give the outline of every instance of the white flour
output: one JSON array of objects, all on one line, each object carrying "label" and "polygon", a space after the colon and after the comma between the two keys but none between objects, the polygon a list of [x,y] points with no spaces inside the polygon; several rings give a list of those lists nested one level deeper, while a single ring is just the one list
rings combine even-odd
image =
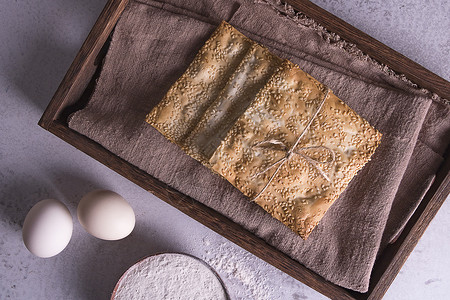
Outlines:
[{"label": "white flour", "polygon": [[112,299],[116,300],[123,299],[129,300],[140,299],[197,299],[201,300],[226,299],[226,295],[221,283],[214,273],[203,263],[197,259],[183,254],[173,254],[169,253],[152,256],[147,258],[128,269],[119,282],[117,289]]},{"label": "white flour", "polygon": [[[233,293],[233,299],[243,299],[266,300],[273,299],[273,287],[269,279],[272,274],[263,273],[259,270],[255,270],[252,266],[255,266],[257,258],[249,253],[237,247],[231,247],[224,243],[211,247],[213,251],[206,251],[206,253],[202,258],[218,272],[224,281],[229,291]],[[209,240],[203,238],[203,243],[207,246],[212,245]]]},{"label": "white flour", "polygon": [[223,237],[204,237],[200,242],[202,242],[204,251],[197,253],[196,254],[209,264],[219,275],[224,283],[231,299],[236,300],[269,300],[276,299],[291,300],[320,299],[327,299],[327,298],[265,262],[236,245],[225,241]]}]

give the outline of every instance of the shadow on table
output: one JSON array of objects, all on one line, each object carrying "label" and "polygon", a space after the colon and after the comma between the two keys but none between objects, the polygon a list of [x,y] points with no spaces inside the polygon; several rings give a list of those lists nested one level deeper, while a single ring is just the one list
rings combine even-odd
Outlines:
[{"label": "shadow on table", "polygon": [[68,247],[54,259],[66,260],[66,263],[59,263],[55,265],[62,270],[53,270],[58,273],[73,272],[69,276],[84,299],[106,299],[110,297],[116,283],[124,272],[138,261],[150,255],[166,252],[179,252],[182,247],[165,235],[163,231],[144,227],[146,222],[137,222],[133,232],[127,237],[118,241],[106,241],[95,238],[83,230],[77,219],[76,210],[79,201],[84,194],[96,189],[115,189],[110,186],[91,176],[71,173],[62,169],[54,168],[50,170],[44,170],[41,177],[30,176],[15,178],[7,182],[3,182],[0,194],[4,208],[0,212],[0,218],[9,225],[20,235],[24,220],[31,207],[41,200],[48,198],[54,198],[60,200],[68,207],[72,214],[74,225],[74,233]]},{"label": "shadow on table", "polygon": [[[24,18],[18,15],[14,19],[18,21],[15,34],[20,42],[14,42],[8,47],[16,47],[9,50],[11,54],[9,60],[11,67],[7,68],[6,75],[13,84],[24,93],[25,99],[43,111],[48,104],[88,33],[105,4],[107,0],[81,0],[77,1],[61,0],[54,1],[44,0],[33,4],[33,10],[44,11],[42,18]],[[23,7],[24,12],[32,9],[28,7]]]},{"label": "shadow on table", "polygon": [[137,222],[133,232],[127,237],[118,241],[106,241],[95,238],[83,230],[77,219],[76,210],[79,201],[84,194],[96,189],[107,189],[114,190],[114,188],[91,175],[71,173],[63,169],[53,168],[42,171],[42,177],[26,176],[12,179],[8,182],[3,182],[0,194],[4,208],[0,212],[0,218],[13,228],[18,236],[20,235],[24,220],[31,207],[41,200],[48,198],[55,198],[67,205],[73,217],[74,229],[72,239],[66,249],[54,259],[66,260],[66,263],[59,263],[55,265],[62,270],[53,270],[58,273],[73,272],[74,274],[68,276],[73,282],[84,299],[106,299],[110,297],[116,283],[124,272],[136,262],[150,255],[165,252],[179,252],[182,247],[165,235],[163,230],[146,228],[145,222]]},{"label": "shadow on table", "polygon": [[90,246],[90,251],[83,254],[84,259],[78,263],[77,270],[80,281],[80,291],[84,299],[91,300],[102,299],[109,299],[117,282],[126,270],[137,262],[150,255],[166,252],[179,252],[180,247],[161,233],[151,232],[146,228],[142,228],[136,227],[131,235],[120,241],[102,241],[91,237],[92,243],[96,244],[94,247]]},{"label": "shadow on table", "polygon": [[6,183],[2,181],[2,188],[0,192],[1,204],[3,207],[0,211],[0,217],[3,222],[17,230],[21,230],[26,215],[33,205],[39,201],[50,197],[49,195],[53,194],[52,189],[45,183],[39,179],[31,178],[15,178]]},{"label": "shadow on table", "polygon": [[30,175],[14,178],[8,181],[3,181],[2,186],[0,191],[1,203],[4,207],[0,212],[0,218],[5,222],[16,229],[21,230],[25,218],[29,210],[39,201],[49,198],[53,198],[62,202],[68,207],[72,214],[75,223],[76,220],[76,208],[81,197],[88,192],[97,189],[110,189],[110,187],[99,181],[95,178],[89,177],[88,175],[74,174],[63,170],[53,169],[51,170],[42,170],[42,176],[39,177]]}]

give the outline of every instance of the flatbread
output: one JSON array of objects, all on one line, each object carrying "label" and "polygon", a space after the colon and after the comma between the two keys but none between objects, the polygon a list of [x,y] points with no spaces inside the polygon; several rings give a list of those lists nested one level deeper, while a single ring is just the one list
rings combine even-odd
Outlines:
[{"label": "flatbread", "polygon": [[162,100],[147,116],[146,121],[190,155],[227,180],[249,198],[302,237],[306,239],[331,205],[339,196],[359,170],[368,162],[380,143],[382,134],[332,93],[330,89],[303,71],[296,65],[273,54],[266,48],[247,38],[226,22],[222,23],[202,48],[186,71],[174,84]]}]

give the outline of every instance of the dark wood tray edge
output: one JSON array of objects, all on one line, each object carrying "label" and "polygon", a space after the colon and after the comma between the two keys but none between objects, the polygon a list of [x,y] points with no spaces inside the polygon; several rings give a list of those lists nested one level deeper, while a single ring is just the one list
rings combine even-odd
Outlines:
[{"label": "dark wood tray edge", "polygon": [[169,204],[246,250],[321,293],[333,299],[355,299],[351,291],[331,283],[280,251],[218,212],[192,198],[185,195],[117,156],[90,139],[69,128],[65,124],[55,120],[47,129],[47,130],[98,161]]},{"label": "dark wood tray edge", "polygon": [[[127,4],[129,0],[109,0],[72,64],[40,120],[39,125],[145,189],[245,249],[332,299],[378,299],[382,297],[442,204],[450,191],[450,160],[447,152],[445,162],[431,188],[396,242],[388,247],[383,253],[375,266],[371,281],[369,292],[363,294],[348,290],[331,283],[305,267],[222,215],[197,201],[182,194],[106,150],[95,142],[68,128],[65,122],[58,119],[64,108],[76,102],[83,92],[95,71],[97,56]],[[337,19],[337,26],[344,26],[362,34],[369,43],[373,40],[395,54],[390,59],[396,59],[396,55],[403,56],[318,7],[305,0],[291,0],[290,3],[307,15],[332,30],[334,27],[321,22],[322,17]],[[410,60],[405,58],[399,68],[390,65],[388,58],[386,63],[396,71],[408,75],[401,67],[404,63],[413,74],[418,65],[419,77],[423,74],[432,78],[431,84],[438,78],[443,79]],[[440,95],[449,98],[445,89],[440,89],[439,85],[429,87],[418,82],[423,86]],[[335,31],[351,42],[355,42],[341,33],[338,27]],[[365,52],[371,55],[370,51]]]},{"label": "dark wood tray edge", "polygon": [[401,54],[367,34],[356,28],[313,3],[307,0],[286,0],[293,8],[303,13],[310,18],[314,20],[330,31],[339,34],[341,38],[356,45],[361,50],[372,58],[385,65],[400,74],[404,74],[408,79],[422,88],[425,88],[445,99],[450,100],[450,83],[441,77]]}]

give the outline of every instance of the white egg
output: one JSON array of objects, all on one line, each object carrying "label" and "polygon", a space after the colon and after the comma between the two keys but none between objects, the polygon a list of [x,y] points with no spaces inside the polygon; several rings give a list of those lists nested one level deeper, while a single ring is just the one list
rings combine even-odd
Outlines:
[{"label": "white egg", "polygon": [[73,229],[73,224],[72,217],[67,207],[59,201],[54,199],[47,199],[39,202],[33,206],[26,216],[23,226],[22,233],[24,244],[30,252],[39,257],[46,258],[51,257],[61,252],[68,244],[71,238]]},{"label": "white egg", "polygon": [[95,190],[82,197],[77,209],[78,219],[87,232],[96,237],[105,240],[118,240],[124,238],[130,234],[134,228],[135,224],[135,215],[133,209],[123,197],[114,192],[106,190]]}]

